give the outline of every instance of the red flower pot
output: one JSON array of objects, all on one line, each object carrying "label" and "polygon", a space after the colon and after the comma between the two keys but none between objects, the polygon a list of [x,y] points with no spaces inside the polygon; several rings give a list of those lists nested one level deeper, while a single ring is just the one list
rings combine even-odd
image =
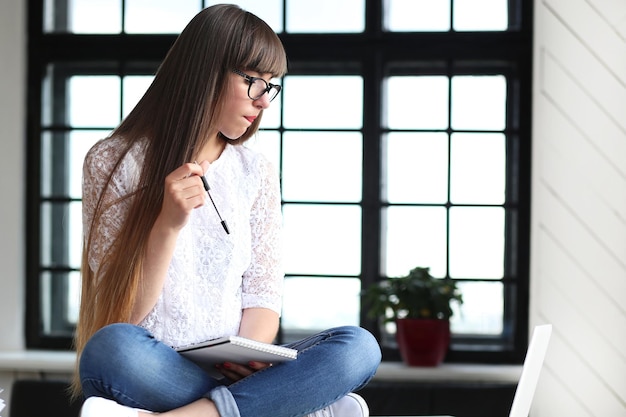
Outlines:
[{"label": "red flower pot", "polygon": [[420,366],[429,367],[438,366],[444,359],[448,349],[450,341],[450,326],[448,320],[428,319],[397,319],[396,324],[397,328],[396,335],[399,350],[404,363],[410,366]]}]

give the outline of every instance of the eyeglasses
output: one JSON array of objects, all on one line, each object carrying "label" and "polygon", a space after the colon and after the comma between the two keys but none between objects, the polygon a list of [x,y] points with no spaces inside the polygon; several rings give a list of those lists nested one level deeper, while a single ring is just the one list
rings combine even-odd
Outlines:
[{"label": "eyeglasses", "polygon": [[253,77],[246,74],[238,70],[232,70],[232,72],[246,79],[249,84],[248,95],[251,100],[257,100],[262,97],[266,93],[268,93],[270,102],[275,98],[281,90],[281,86],[275,84],[269,83],[262,78],[258,77]]}]

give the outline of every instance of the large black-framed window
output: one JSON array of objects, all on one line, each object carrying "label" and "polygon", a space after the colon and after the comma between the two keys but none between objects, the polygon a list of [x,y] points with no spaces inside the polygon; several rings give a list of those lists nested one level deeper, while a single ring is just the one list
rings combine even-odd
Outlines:
[{"label": "large black-framed window", "polygon": [[[251,143],[272,158],[280,172],[283,189],[283,211],[288,248],[284,309],[279,341],[287,341],[336,324],[359,324],[374,332],[382,344],[385,359],[398,359],[391,329],[382,327],[361,310],[359,292],[369,284],[413,266],[430,266],[434,274],[458,280],[467,300],[453,324],[453,344],[446,360],[472,362],[520,362],[527,344],[528,304],[530,185],[530,107],[532,56],[531,0],[506,0],[508,25],[504,30],[455,30],[452,22],[447,30],[412,31],[387,29],[389,1],[362,0],[362,28],[342,33],[300,33],[289,20],[293,0],[280,0],[283,9],[280,34],[289,58],[289,74],[281,81],[285,90],[273,103],[258,138]],[[33,348],[69,348],[76,313],[80,230],[75,220],[80,214],[80,154],[114,128],[147,84],[176,35],[135,33],[84,34],[69,31],[67,0],[55,0],[52,24],[41,0],[29,0],[28,154],[29,158],[27,237],[27,344]],[[455,1],[450,2],[450,21],[454,22]]]}]

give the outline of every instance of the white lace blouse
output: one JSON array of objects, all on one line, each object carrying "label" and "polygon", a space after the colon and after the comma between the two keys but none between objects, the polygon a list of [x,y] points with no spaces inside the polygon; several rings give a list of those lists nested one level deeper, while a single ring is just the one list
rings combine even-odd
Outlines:
[{"label": "white lace blouse", "polygon": [[[221,336],[237,334],[243,309],[257,307],[272,309],[280,314],[283,279],[282,263],[280,190],[277,172],[266,158],[240,145],[228,144],[218,160],[211,164],[205,175],[210,186],[211,195],[223,219],[228,223],[230,234],[226,234],[209,199],[204,206],[193,211],[188,222],[180,232],[161,295],[156,304],[140,325],[148,330],[159,340],[174,347]],[[90,150],[85,159],[83,175],[83,225],[86,236],[92,220],[97,199],[112,168],[121,147],[119,138],[109,138],[99,142]],[[89,255],[89,265],[97,273],[103,255],[113,242],[127,214],[129,200],[124,200],[108,208],[97,227],[96,240]],[[143,160],[143,146],[138,144],[126,155],[107,192],[106,201],[112,201],[134,190]]]}]

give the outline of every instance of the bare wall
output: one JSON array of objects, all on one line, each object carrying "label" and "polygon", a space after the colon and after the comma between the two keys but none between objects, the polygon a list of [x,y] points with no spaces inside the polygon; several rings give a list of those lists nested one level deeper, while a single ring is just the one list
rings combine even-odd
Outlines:
[{"label": "bare wall", "polygon": [[24,306],[24,253],[25,183],[24,176],[27,171],[24,166],[25,130],[25,115],[26,45],[25,0],[1,0],[0,5],[0,200],[0,269],[0,350],[23,348]]},{"label": "bare wall", "polygon": [[533,417],[626,416],[626,239],[626,0],[535,0],[534,88],[533,95],[533,153],[531,271],[531,324],[549,322],[554,325],[554,333],[532,413]]}]

